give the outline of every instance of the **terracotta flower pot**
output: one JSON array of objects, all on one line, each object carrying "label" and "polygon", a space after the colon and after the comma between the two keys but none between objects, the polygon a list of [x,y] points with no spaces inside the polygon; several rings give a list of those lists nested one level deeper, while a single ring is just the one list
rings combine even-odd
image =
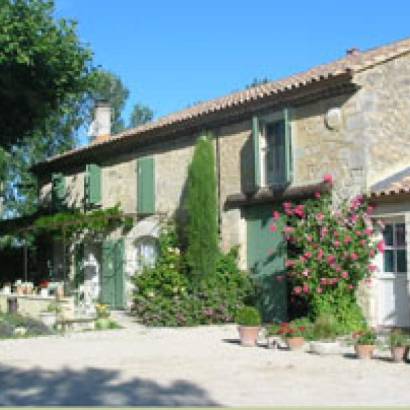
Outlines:
[{"label": "terracotta flower pot", "polygon": [[300,336],[296,336],[294,337],[287,337],[286,340],[288,346],[290,350],[298,350],[302,349],[305,343],[305,341],[304,337]]},{"label": "terracotta flower pot", "polygon": [[357,345],[359,344],[355,345],[355,350],[358,358],[361,359],[370,359],[373,357],[373,353],[375,349],[375,345]]},{"label": "terracotta flower pot", "polygon": [[404,360],[405,359],[406,347],[404,346],[398,346],[394,347],[391,347],[391,351],[392,359],[394,362],[400,362]]},{"label": "terracotta flower pot", "polygon": [[259,332],[261,328],[258,326],[254,327],[246,326],[238,326],[238,329],[240,338],[240,342],[242,346],[252,347],[257,345],[256,344],[256,343]]}]

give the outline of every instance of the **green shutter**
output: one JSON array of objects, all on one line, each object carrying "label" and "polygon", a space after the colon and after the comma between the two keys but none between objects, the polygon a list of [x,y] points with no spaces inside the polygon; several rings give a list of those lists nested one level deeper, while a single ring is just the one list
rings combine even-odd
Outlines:
[{"label": "green shutter", "polygon": [[257,116],[253,116],[252,121],[252,139],[253,143],[254,163],[254,172],[253,174],[254,178],[253,183],[255,191],[261,186],[261,180],[260,145],[260,128],[259,119]]},{"label": "green shutter", "polygon": [[54,210],[60,210],[64,208],[66,203],[66,185],[65,176],[61,173],[53,173],[52,176],[52,205]]},{"label": "green shutter", "polygon": [[145,157],[137,160],[137,212],[141,214],[151,214],[155,213],[155,177],[154,158],[150,157]]},{"label": "green shutter", "polygon": [[283,114],[285,125],[285,182],[288,184],[292,182],[293,178],[293,170],[292,147],[291,124],[291,112],[289,108],[284,108]]},{"label": "green shutter", "polygon": [[85,190],[86,198],[86,202],[88,205],[95,206],[101,204],[102,196],[101,170],[100,166],[93,164],[88,164],[86,167]]}]

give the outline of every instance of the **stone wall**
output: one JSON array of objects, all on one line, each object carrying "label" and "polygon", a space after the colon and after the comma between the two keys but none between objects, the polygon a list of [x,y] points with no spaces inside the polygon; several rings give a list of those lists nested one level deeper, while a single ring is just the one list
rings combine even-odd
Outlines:
[{"label": "stone wall", "polygon": [[356,97],[356,103],[360,109],[361,117],[356,119],[357,124],[362,130],[360,137],[360,142],[365,148],[367,175],[367,189],[373,184],[408,166],[410,161],[409,117],[410,111],[410,56],[407,55],[376,66],[355,76],[355,81],[362,87]]}]

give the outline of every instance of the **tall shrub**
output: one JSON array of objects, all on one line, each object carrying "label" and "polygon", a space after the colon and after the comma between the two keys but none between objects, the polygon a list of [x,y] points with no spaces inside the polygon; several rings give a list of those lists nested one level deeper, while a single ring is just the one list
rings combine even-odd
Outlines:
[{"label": "tall shrub", "polygon": [[[309,314],[314,318],[322,314],[329,314],[335,317],[346,331],[358,325],[364,319],[357,304],[355,291],[362,280],[370,280],[371,273],[377,268],[370,262],[378,252],[382,252],[384,248],[383,241],[375,242],[373,234],[374,230],[370,216],[372,209],[361,195],[335,209],[332,205],[331,195],[316,193],[316,198],[301,204],[283,203],[284,214],[274,211],[274,219],[286,218],[286,225],[283,232],[288,244],[287,271],[291,304],[307,308]],[[327,176],[327,182],[332,182],[331,177]],[[275,231],[277,227],[273,225],[271,230]]]},{"label": "tall shrub", "polygon": [[187,237],[188,244],[187,249],[187,260],[192,272],[194,280],[210,279],[215,273],[219,249],[218,248],[217,207],[216,182],[214,149],[211,141],[205,137],[198,138],[198,140],[188,174],[188,193],[187,202],[188,214]]}]

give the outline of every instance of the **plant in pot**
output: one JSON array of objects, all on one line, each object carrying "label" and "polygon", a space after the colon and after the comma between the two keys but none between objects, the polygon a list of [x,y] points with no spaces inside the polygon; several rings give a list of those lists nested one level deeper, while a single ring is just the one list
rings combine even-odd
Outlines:
[{"label": "plant in pot", "polygon": [[290,350],[299,350],[303,348],[305,343],[305,339],[304,336],[307,329],[305,320],[297,319],[289,323],[283,323],[280,325],[279,334],[285,339],[288,346]]},{"label": "plant in pot", "polygon": [[405,358],[406,354],[406,350],[409,343],[408,337],[404,334],[398,329],[392,331],[389,336],[389,343],[391,351],[392,359],[395,362],[402,362]]},{"label": "plant in pot", "polygon": [[62,313],[62,309],[59,303],[56,301],[57,302],[50,303],[47,308],[47,310],[40,313],[40,318],[44,325],[45,325],[49,328],[54,328],[56,325],[58,316]]},{"label": "plant in pot", "polygon": [[312,335],[314,340],[310,342],[310,351],[319,355],[338,354],[340,353],[340,343],[336,339],[338,332],[338,325],[333,315],[326,314],[322,314],[316,318],[313,327],[312,331]]},{"label": "plant in pot", "polygon": [[238,329],[240,338],[241,345],[251,347],[256,345],[257,338],[259,333],[261,329],[261,316],[259,312],[255,307],[245,306],[237,312],[235,320],[238,325]]},{"label": "plant in pot", "polygon": [[371,359],[373,356],[373,354],[376,346],[377,336],[373,329],[365,329],[365,330],[358,332],[354,335],[355,343],[355,350],[358,358],[363,359]]}]

